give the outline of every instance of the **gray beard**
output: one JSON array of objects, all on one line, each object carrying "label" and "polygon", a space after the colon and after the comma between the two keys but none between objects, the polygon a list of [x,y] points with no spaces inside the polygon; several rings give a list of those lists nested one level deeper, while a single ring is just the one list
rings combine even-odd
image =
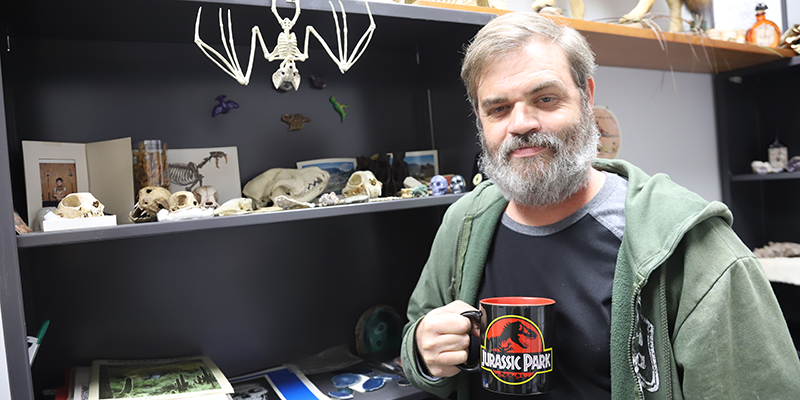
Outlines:
[{"label": "gray beard", "polygon": [[[496,148],[492,148],[486,143],[482,129],[478,127],[481,146],[483,151],[479,160],[481,168],[494,183],[507,200],[527,206],[545,206],[559,204],[589,184],[589,169],[596,155],[600,135],[590,108],[584,101],[581,118],[577,123],[560,130],[547,132],[542,131],[514,136],[505,140]],[[521,158],[513,158],[509,155],[515,150],[524,147],[547,147],[552,151],[552,155],[539,155]]]}]

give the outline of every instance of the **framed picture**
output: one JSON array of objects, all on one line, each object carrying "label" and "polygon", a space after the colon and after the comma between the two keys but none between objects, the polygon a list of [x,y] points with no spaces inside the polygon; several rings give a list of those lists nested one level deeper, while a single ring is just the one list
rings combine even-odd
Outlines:
[{"label": "framed picture", "polygon": [[340,195],[342,190],[346,185],[348,180],[352,174],[356,169],[356,158],[329,158],[327,159],[322,159],[302,161],[296,163],[298,169],[314,166],[326,171],[330,174],[330,179],[324,191],[326,193],[334,192]]},{"label": "framed picture", "polygon": [[404,161],[408,164],[409,170],[409,175],[422,182],[426,183],[430,181],[432,177],[439,174],[438,157],[438,150],[427,150],[425,151],[414,151],[405,153]]},{"label": "framed picture", "polygon": [[26,186],[28,217],[28,225],[35,226],[34,222],[39,211],[45,207],[56,207],[59,201],[68,194],[80,192],[90,192],[89,184],[85,145],[86,144],[24,141],[22,143]]},{"label": "framed picture", "polygon": [[169,190],[173,193],[180,191],[192,191],[199,186],[213,186],[217,191],[220,204],[232,199],[242,197],[240,176],[239,171],[237,146],[229,147],[182,149],[167,149],[167,156],[168,172],[170,185]]}]

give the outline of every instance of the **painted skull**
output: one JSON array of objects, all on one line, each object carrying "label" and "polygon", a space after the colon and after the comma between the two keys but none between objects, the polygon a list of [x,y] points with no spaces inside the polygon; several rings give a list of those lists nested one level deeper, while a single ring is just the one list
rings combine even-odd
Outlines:
[{"label": "painted skull", "polygon": [[453,194],[457,194],[464,193],[466,190],[465,183],[465,179],[460,175],[454,175],[450,181],[450,188]]},{"label": "painted skull", "polygon": [[97,200],[91,193],[73,193],[68,195],[60,201],[55,211],[55,214],[64,218],[82,218],[103,216],[104,205]]},{"label": "painted skull", "polygon": [[330,178],[330,174],[318,167],[308,167],[300,169],[291,169],[275,168],[268,170],[254,178],[245,185],[242,192],[246,197],[253,199],[257,207],[265,207],[272,203],[274,198],[280,195],[284,195],[298,201],[309,202],[318,196],[322,194]]},{"label": "painted skull", "polygon": [[382,184],[371,171],[357,171],[351,175],[344,189],[342,189],[342,194],[346,197],[350,197],[358,195],[367,195],[371,198],[376,198],[380,196],[382,188]]},{"label": "painted skull", "polygon": [[199,208],[199,203],[192,192],[184,191],[179,191],[172,194],[169,199],[169,211],[174,212],[188,209]]},{"label": "painted skull", "polygon": [[430,182],[430,187],[433,196],[443,195],[447,193],[448,188],[448,184],[446,178],[441,175],[435,175]]},{"label": "painted skull", "polygon": [[198,201],[201,208],[208,209],[216,209],[219,205],[219,199],[217,190],[212,186],[202,186],[195,188],[192,192]]}]

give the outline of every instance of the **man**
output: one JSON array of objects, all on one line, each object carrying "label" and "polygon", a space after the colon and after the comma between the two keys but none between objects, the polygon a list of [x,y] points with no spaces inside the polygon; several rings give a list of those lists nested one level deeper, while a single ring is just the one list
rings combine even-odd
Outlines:
[{"label": "man", "polygon": [[556,388],[538,399],[709,399],[792,399],[800,394],[800,364],[777,302],[757,260],[733,233],[731,212],[720,202],[709,203],[661,175],[651,177],[625,161],[594,160],[599,135],[592,116],[595,58],[581,34],[533,14],[511,12],[488,23],[468,46],[461,75],[476,115],[483,152],[480,165],[491,179],[448,208],[409,306],[402,353],[405,372],[414,385],[444,398],[456,390],[459,399],[492,398],[502,396],[482,389],[480,374],[462,372],[455,366],[466,361],[470,338],[479,332],[461,312],[474,309],[478,299],[497,296],[537,296],[555,298],[557,335],[553,352]]}]

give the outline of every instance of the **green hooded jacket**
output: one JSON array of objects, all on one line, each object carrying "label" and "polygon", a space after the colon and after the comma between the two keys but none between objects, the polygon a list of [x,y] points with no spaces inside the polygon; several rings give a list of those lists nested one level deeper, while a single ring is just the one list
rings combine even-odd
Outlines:
[{"label": "green hooded jacket", "polygon": [[[731,229],[733,218],[727,207],[719,202],[709,202],[673,182],[664,173],[651,176],[624,160],[598,160],[594,164],[596,169],[618,174],[629,181],[625,204],[626,227],[618,255],[612,293],[611,332],[610,346],[612,399],[800,399],[800,363],[780,308],[759,262]],[[433,309],[459,299],[477,307],[477,295],[492,236],[508,202],[489,180],[449,207],[434,241],[429,257],[410,300],[402,348],[402,361],[407,376],[415,386],[440,397],[447,397],[456,389],[460,400],[469,399],[466,371],[453,377],[433,380],[419,372],[415,349],[414,333],[419,320]]]}]

